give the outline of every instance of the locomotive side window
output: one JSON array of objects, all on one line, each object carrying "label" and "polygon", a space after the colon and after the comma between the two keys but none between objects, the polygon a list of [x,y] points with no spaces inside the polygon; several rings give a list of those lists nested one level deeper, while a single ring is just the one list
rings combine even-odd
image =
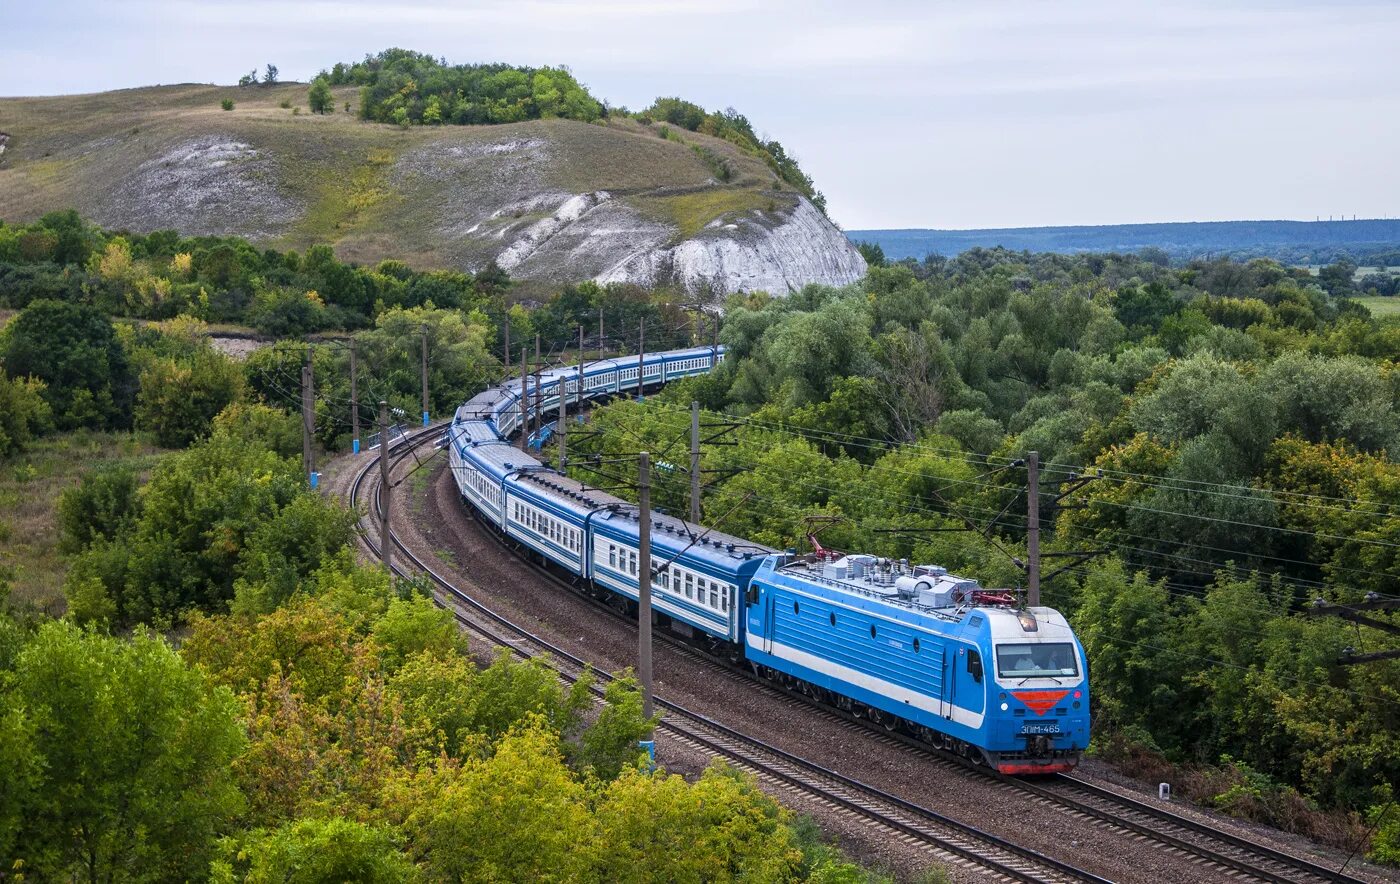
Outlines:
[{"label": "locomotive side window", "polygon": [[971,675],[976,683],[981,683],[983,676],[983,665],[981,660],[979,651],[974,649],[970,649],[967,654],[967,670]]}]

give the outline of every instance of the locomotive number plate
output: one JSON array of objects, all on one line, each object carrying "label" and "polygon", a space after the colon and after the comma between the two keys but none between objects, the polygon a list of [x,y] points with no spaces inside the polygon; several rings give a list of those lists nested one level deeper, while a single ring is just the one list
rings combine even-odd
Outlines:
[{"label": "locomotive number plate", "polygon": [[1020,734],[1057,734],[1061,732],[1060,724],[1056,723],[1035,723],[1031,724],[1023,724],[1020,730]]}]

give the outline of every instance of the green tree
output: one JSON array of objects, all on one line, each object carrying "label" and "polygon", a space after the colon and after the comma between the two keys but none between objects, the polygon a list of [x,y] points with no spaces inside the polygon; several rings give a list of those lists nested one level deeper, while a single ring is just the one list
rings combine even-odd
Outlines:
[{"label": "green tree", "polygon": [[883,267],[886,263],[885,252],[880,244],[875,242],[860,241],[855,244],[862,257],[870,268]]},{"label": "green tree", "polygon": [[391,805],[399,807],[414,859],[432,880],[507,881],[573,880],[587,876],[589,856],[582,846],[594,843],[595,836],[586,804],[586,792],[565,765],[555,736],[536,719],[507,734],[490,757],[423,775],[402,785]]},{"label": "green tree", "polygon": [[271,64],[267,64],[265,70],[263,81],[263,85],[270,85],[274,84],[278,81],[279,73],[277,66]]},{"label": "green tree", "polygon": [[213,419],[240,396],[242,389],[242,375],[236,363],[206,345],[186,360],[158,357],[149,362],[140,375],[140,389],[136,402],[136,424],[139,429],[151,431],[159,445],[169,448],[181,448],[209,433]]},{"label": "green tree", "polygon": [[134,470],[124,466],[111,466],[85,474],[78,484],[63,491],[58,499],[58,518],[63,547],[70,551],[79,551],[100,540],[114,541],[125,533],[139,513],[138,479]]},{"label": "green tree", "polygon": [[37,379],[27,378],[11,379],[0,369],[0,457],[23,451],[34,438],[51,428],[52,416],[50,407],[44,396],[45,384]]},{"label": "green tree", "polygon": [[7,733],[0,754],[20,753],[20,767],[1,776],[21,780],[19,795],[7,791],[3,812],[15,813],[17,833],[1,860],[7,870],[19,861],[36,879],[140,880],[201,878],[207,871],[215,837],[226,831],[243,804],[228,767],[244,744],[238,705],[228,690],[211,687],[200,673],[186,667],[163,640],[138,636],[126,641],[85,632],[69,624],[53,622],[43,625],[20,653],[11,676],[0,682],[0,729]]},{"label": "green tree", "polygon": [[[333,558],[349,538],[352,515],[308,490],[298,465],[236,439],[217,435],[161,462],[142,494],[141,514],[115,548],[97,545],[76,560],[69,582],[85,578],[84,592],[100,609],[104,595],[119,624],[176,618],[190,608],[217,609],[229,603],[239,582],[263,588],[270,597],[283,598],[301,581]],[[100,587],[92,585],[91,578],[100,578]]]},{"label": "green tree", "polygon": [[317,77],[313,82],[309,90],[308,99],[309,108],[313,113],[324,114],[334,112],[334,97],[331,92],[329,83],[325,77]]},{"label": "green tree", "polygon": [[274,830],[257,830],[236,838],[227,839],[221,846],[220,856],[212,865],[210,879],[221,884],[340,884],[345,881],[360,884],[395,884],[420,880],[416,870],[399,849],[393,833],[383,827],[337,817],[328,819],[310,818],[288,823]]},{"label": "green tree", "polygon": [[622,882],[666,881],[773,881],[794,879],[803,859],[786,812],[745,778],[721,766],[711,766],[693,786],[678,777],[627,772],[607,786],[599,797],[596,815],[597,835],[593,841],[597,874],[603,880]]},{"label": "green tree", "polygon": [[60,430],[80,428],[130,428],[135,384],[127,357],[110,321],[93,307],[72,303],[42,300],[31,303],[0,332],[0,358],[10,376],[35,378],[44,382],[42,393]]},{"label": "green tree", "polygon": [[1344,258],[1320,268],[1318,276],[1318,281],[1327,292],[1335,297],[1347,297],[1354,292],[1354,275],[1357,269],[1356,263],[1348,259]]}]

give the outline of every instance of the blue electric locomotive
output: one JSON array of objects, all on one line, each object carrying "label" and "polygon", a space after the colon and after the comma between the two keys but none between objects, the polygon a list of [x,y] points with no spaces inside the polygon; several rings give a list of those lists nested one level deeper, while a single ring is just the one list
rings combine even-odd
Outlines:
[{"label": "blue electric locomotive", "polygon": [[[1089,740],[1087,664],[1082,648],[1062,615],[1048,607],[1018,609],[1009,595],[986,590],[939,567],[821,550],[803,557],[774,551],[658,512],[652,525],[652,603],[657,623],[755,672],[892,729],[898,728],[1014,775],[1072,770]],[[552,415],[562,395],[570,402],[625,393],[711,370],[723,357],[722,347],[646,354],[640,375],[636,358],[611,359],[550,371],[520,387],[507,383],[485,391],[458,409],[449,434],[449,460],[460,494],[487,522],[535,554],[576,576],[599,597],[626,607],[638,598],[638,519],[635,505],[558,473],[504,440],[521,426],[524,408]]]},{"label": "blue electric locomotive", "polygon": [[1047,607],[1015,609],[1002,594],[987,592],[968,579],[948,574],[944,569],[863,555],[838,555],[823,551],[808,556],[778,555],[767,557],[747,589],[745,656],[763,674],[790,682],[830,703],[891,727],[904,727],[925,739],[1011,774],[1045,773],[1072,769],[1088,745],[1089,728],[1087,677],[1082,648],[1061,614]]}]

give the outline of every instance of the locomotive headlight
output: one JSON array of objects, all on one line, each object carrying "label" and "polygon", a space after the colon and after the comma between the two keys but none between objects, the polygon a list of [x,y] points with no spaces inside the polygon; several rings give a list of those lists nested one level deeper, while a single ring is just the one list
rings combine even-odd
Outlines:
[{"label": "locomotive headlight", "polygon": [[1000,708],[1002,711],[1006,711],[1010,708],[1009,707],[1007,703],[1004,702],[1000,704]]}]

